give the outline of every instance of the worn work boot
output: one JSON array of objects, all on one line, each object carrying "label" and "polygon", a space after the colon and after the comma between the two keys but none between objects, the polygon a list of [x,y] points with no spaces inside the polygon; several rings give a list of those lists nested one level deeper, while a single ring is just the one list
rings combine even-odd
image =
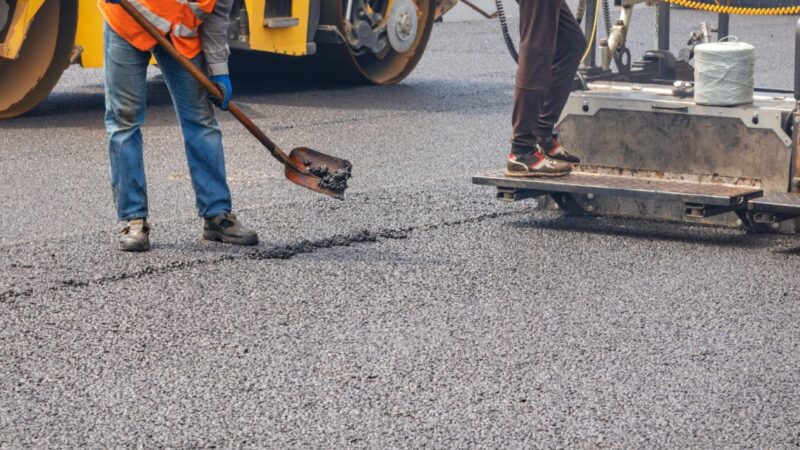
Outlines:
[{"label": "worn work boot", "polygon": [[122,230],[118,239],[118,249],[122,251],[131,252],[141,252],[148,251],[150,247],[149,238],[150,226],[145,219],[134,219],[127,222],[126,226]]},{"label": "worn work boot", "polygon": [[576,164],[580,163],[580,158],[567,152],[559,143],[557,138],[553,137],[552,139],[547,139],[539,145],[550,158],[560,161]]},{"label": "worn work boot", "polygon": [[571,165],[563,162],[557,161],[546,156],[539,149],[526,153],[516,154],[512,152],[508,156],[506,173],[504,175],[514,177],[554,177],[568,175],[571,171]]},{"label": "worn work boot", "polygon": [[255,231],[243,227],[234,214],[230,213],[226,213],[214,217],[205,219],[203,234],[203,239],[239,245],[254,245],[258,243],[258,237]]}]

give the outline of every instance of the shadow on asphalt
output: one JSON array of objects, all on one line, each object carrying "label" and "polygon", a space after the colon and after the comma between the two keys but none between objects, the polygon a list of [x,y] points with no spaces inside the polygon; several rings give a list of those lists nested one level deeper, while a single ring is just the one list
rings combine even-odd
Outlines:
[{"label": "shadow on asphalt", "polygon": [[[102,126],[103,115],[105,110],[105,98],[103,85],[98,84],[81,86],[82,92],[52,92],[45,100],[23,116],[12,119],[0,121],[0,129],[28,129],[51,128],[55,125],[59,127],[81,127],[92,126],[98,123]],[[171,99],[162,78],[159,76],[147,81],[147,101],[148,107],[155,107],[171,105]]]},{"label": "shadow on asphalt", "polygon": [[[494,111],[507,111],[511,104],[511,82],[418,79],[388,86],[339,85],[299,81],[265,85],[252,82],[234,83],[234,101],[240,100],[239,107],[255,120],[267,117],[257,106],[318,108],[332,110],[407,112],[430,112],[455,111],[471,114],[483,114]],[[55,123],[60,128],[78,127],[93,127],[101,124],[105,108],[103,86],[99,84],[81,86],[82,92],[59,91],[51,93],[46,100],[22,117],[0,121],[0,129],[29,129],[52,128]],[[148,116],[157,117],[149,125],[176,125],[169,94],[161,74],[148,80],[147,88]],[[223,114],[218,114],[219,121],[235,120]]]},{"label": "shadow on asphalt", "polygon": [[784,254],[785,255],[800,256],[800,240],[798,240],[798,243],[796,247],[785,249],[780,250],[776,253]]},{"label": "shadow on asphalt", "polygon": [[[722,229],[718,227],[652,220],[574,216],[561,215],[556,217],[512,222],[508,225],[518,229],[533,228],[565,232],[586,233],[604,236],[622,237],[640,240],[653,240],[686,243],[701,246],[711,246],[733,248],[754,249],[771,247],[790,237],[764,233],[754,233],[733,229]],[[790,251],[780,250],[783,253],[800,255],[800,247]]]}]

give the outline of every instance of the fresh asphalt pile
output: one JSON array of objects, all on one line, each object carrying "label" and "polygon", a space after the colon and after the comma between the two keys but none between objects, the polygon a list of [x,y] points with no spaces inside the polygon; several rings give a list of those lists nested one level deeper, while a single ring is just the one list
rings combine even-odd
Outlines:
[{"label": "fresh asphalt pile", "polygon": [[[422,65],[398,87],[322,89],[312,86],[270,91],[238,90],[237,102],[256,123],[285,145],[308,143],[354,162],[358,170],[342,203],[287,184],[281,169],[235,121],[221,114],[229,176],[238,215],[259,230],[263,243],[251,249],[202,242],[178,127],[158,76],[149,84],[151,102],[144,134],[154,250],[144,255],[120,254],[113,249],[115,231],[102,124],[103,97],[100,73],[70,70],[54,95],[27,117],[0,124],[0,342],[0,447],[154,446],[185,447],[620,447],[784,447],[800,445],[800,344],[799,241],[797,237],[746,234],[740,231],[650,222],[569,217],[532,210],[533,202],[498,203],[492,190],[469,184],[470,175],[502,166],[508,134],[514,64],[504,50],[496,22],[438,23]],[[757,47],[757,85],[791,87],[790,57],[794,18],[733,18],[730,29]],[[650,10],[641,10],[631,37],[635,55],[652,42]],[[712,16],[682,11],[673,17],[674,49],[695,24]]]},{"label": "fresh asphalt pile", "polygon": [[343,196],[348,186],[347,182],[352,176],[352,165],[348,165],[343,168],[331,172],[326,164],[319,167],[310,167],[308,171],[319,179],[318,183],[320,188],[330,190]]}]

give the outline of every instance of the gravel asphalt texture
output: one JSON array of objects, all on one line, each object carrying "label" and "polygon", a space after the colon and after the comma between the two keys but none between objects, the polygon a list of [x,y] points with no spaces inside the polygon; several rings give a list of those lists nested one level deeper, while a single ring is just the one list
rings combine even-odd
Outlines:
[{"label": "gravel asphalt texture", "polygon": [[[153,70],[145,138],[154,250],[143,255],[120,254],[113,247],[116,232],[104,139],[102,72],[70,68],[50,98],[28,115],[0,125],[0,448],[152,447],[207,448],[788,448],[800,446],[800,240],[795,236],[753,235],[737,230],[619,219],[571,217],[535,210],[533,201],[505,204],[495,201],[493,189],[470,185],[470,175],[502,167],[508,139],[514,68],[494,21],[437,23],[422,63],[404,83],[390,87],[241,89],[235,100],[281,144],[310,146],[352,160],[356,174],[345,202],[324,198],[286,183],[279,167],[232,118],[220,114],[236,213],[260,232],[262,244],[251,249],[202,242],[178,127],[157,70]],[[794,18],[735,18],[730,29],[758,48],[757,84],[791,89]],[[652,43],[652,9],[639,8],[630,41],[635,56]],[[678,10],[673,17],[673,48],[679,48],[691,28],[711,15]]]}]

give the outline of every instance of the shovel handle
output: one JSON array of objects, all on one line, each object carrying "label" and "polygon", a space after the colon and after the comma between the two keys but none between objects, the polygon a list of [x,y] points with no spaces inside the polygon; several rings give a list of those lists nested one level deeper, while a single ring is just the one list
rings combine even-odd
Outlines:
[{"label": "shovel handle", "polygon": [[[180,54],[169,40],[164,36],[130,3],[126,0],[120,0],[119,5],[143,28],[157,41],[159,45],[187,71],[213,96],[219,98],[224,97],[216,85],[208,79],[206,75],[187,58]],[[247,116],[238,107],[234,102],[230,101],[228,107],[228,111],[255,137],[269,150],[272,156],[291,169],[299,171],[295,165],[281,149]]]}]

